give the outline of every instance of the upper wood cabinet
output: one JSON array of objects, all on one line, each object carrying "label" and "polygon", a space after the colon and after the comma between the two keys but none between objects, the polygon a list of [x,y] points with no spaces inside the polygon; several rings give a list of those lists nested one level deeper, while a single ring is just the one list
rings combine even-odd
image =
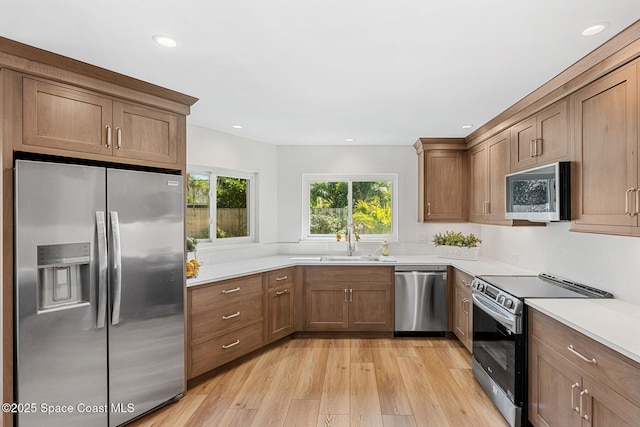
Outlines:
[{"label": "upper wood cabinet", "polygon": [[107,96],[67,85],[19,75],[22,82],[22,95],[23,108],[22,125],[23,133],[22,148],[28,151],[35,151],[66,156],[92,158],[122,162],[131,160],[140,164],[176,168],[179,160],[179,147],[184,152],[184,130],[180,131],[180,124],[184,125],[184,116],[174,113],[111,98]]},{"label": "upper wood cabinet", "polygon": [[419,157],[419,185],[418,194],[419,204],[418,221],[423,222],[463,222],[467,221],[466,168],[466,145],[463,139],[439,139],[421,138],[414,145]]},{"label": "upper wood cabinet", "polygon": [[510,170],[510,144],[509,131],[504,131],[471,149],[469,153],[470,187],[470,221],[475,222],[510,225],[513,221],[505,219],[505,176]]},{"label": "upper wood cabinet", "polygon": [[638,191],[638,129],[639,116],[638,101],[638,63],[635,62],[592,83],[573,95],[574,114],[574,130],[576,157],[574,203],[575,220],[572,225],[572,230],[599,232],[617,234],[640,234],[638,215],[640,208],[640,191]]},{"label": "upper wood cabinet", "polygon": [[568,130],[569,126],[568,105],[567,99],[563,99],[546,108],[537,114],[511,127],[512,161],[512,170],[519,170],[560,160],[569,160],[569,135]]}]

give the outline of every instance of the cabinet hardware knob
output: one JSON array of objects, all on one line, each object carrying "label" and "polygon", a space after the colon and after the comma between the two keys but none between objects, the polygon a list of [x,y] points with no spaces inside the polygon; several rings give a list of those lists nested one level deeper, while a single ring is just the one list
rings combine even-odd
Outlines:
[{"label": "cabinet hardware knob", "polygon": [[429,203],[427,203],[427,216],[430,216],[431,214],[431,204]]},{"label": "cabinet hardware knob", "polygon": [[276,291],[276,296],[280,296],[284,294],[288,293],[288,289],[286,289],[282,291]]}]

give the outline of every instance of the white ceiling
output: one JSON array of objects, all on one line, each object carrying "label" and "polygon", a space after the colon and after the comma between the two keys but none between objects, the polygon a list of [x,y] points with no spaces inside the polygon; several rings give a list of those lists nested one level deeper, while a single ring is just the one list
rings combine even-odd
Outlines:
[{"label": "white ceiling", "polygon": [[[383,145],[410,145],[419,137],[464,137],[472,131],[460,127],[470,122],[477,128],[640,18],[640,0],[177,0],[0,0],[0,35],[200,98],[193,107],[189,123],[272,144],[347,144],[346,138],[356,139],[350,144]],[[155,45],[150,37],[159,33],[173,35],[181,45],[172,50]],[[610,23],[607,31],[587,38],[579,34],[589,25],[602,21]],[[232,129],[231,124],[243,124],[243,129]]]}]

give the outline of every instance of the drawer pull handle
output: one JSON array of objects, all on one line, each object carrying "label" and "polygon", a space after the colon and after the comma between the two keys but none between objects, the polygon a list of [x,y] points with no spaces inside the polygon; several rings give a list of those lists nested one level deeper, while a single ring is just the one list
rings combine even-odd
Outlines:
[{"label": "drawer pull handle", "polygon": [[288,278],[288,276],[286,275],[281,277],[276,277],[276,281],[280,281],[287,280]]},{"label": "drawer pull handle", "polygon": [[223,350],[224,349],[227,349],[235,346],[239,344],[240,342],[240,340],[239,339],[234,342],[230,344],[226,345],[222,345]]},{"label": "drawer pull handle", "polygon": [[107,125],[106,126],[106,135],[107,141],[105,146],[106,148],[110,148],[112,143],[112,130],[111,126]]},{"label": "drawer pull handle", "polygon": [[117,138],[116,149],[121,149],[122,147],[122,129],[118,127],[116,129],[117,134]]},{"label": "drawer pull handle", "polygon": [[464,280],[460,280],[463,285],[467,287],[470,287],[471,285],[471,283],[469,282],[465,282]]},{"label": "drawer pull handle", "polygon": [[288,289],[286,289],[282,291],[276,291],[276,296],[280,296],[284,294],[288,293]]},{"label": "drawer pull handle", "polygon": [[589,415],[586,413],[586,409],[584,412],[585,412],[583,415],[583,398],[586,394],[587,398],[589,395],[589,393],[587,389],[585,389],[581,392],[580,393],[580,414],[582,414],[581,416],[584,420],[589,421],[590,419]]},{"label": "drawer pull handle", "polygon": [[222,290],[222,293],[225,294],[233,293],[239,291],[240,291],[241,288],[239,287],[235,287],[237,288],[226,290]]},{"label": "drawer pull handle", "polygon": [[571,386],[572,390],[571,395],[571,405],[572,411],[574,411],[580,413],[580,409],[579,407],[575,405],[574,397],[575,393],[575,389],[580,387],[580,383],[576,383]]},{"label": "drawer pull handle", "polygon": [[595,365],[597,364],[597,360],[594,358],[590,359],[586,357],[574,349],[573,345],[569,345],[567,349],[582,360],[588,363]]},{"label": "drawer pull handle", "polygon": [[239,311],[234,314],[230,315],[224,315],[222,316],[222,320],[227,320],[236,317],[240,315],[240,311]]}]

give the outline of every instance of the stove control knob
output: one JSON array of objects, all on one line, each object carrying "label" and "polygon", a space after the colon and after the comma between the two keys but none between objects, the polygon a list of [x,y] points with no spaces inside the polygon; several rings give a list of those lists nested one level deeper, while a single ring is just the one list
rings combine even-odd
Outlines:
[{"label": "stove control knob", "polygon": [[513,305],[513,300],[509,299],[506,299],[503,304],[506,308],[512,308],[514,304]]},{"label": "stove control knob", "polygon": [[506,297],[504,295],[500,295],[498,298],[498,303],[502,305],[506,305],[505,304]]},{"label": "stove control knob", "polygon": [[483,291],[485,287],[483,283],[479,282],[476,282],[475,287],[475,289],[481,292]]}]

